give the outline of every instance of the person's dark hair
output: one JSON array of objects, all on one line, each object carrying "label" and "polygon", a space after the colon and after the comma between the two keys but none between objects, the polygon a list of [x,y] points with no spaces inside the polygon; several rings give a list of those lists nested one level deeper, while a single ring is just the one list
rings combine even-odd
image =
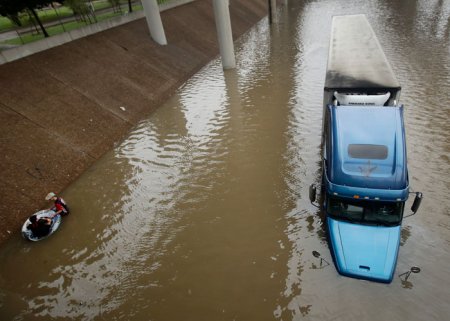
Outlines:
[{"label": "person's dark hair", "polygon": [[35,223],[37,220],[37,216],[36,215],[32,215],[29,219],[31,223]]}]

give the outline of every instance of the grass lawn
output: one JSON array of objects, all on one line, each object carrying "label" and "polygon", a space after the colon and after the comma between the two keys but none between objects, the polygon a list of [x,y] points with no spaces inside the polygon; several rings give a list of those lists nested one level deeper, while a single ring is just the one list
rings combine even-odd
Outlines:
[{"label": "grass lawn", "polygon": [[[69,18],[74,16],[72,11],[69,7],[61,6],[55,9],[49,8],[37,10],[37,12],[42,22],[45,23],[53,22],[54,26],[46,26],[45,28],[49,35],[52,36],[79,28],[83,27],[89,24],[85,22],[73,21],[61,23],[60,19]],[[12,39],[2,41],[3,44],[16,45],[20,45],[43,39],[44,35],[41,33],[36,34],[31,21],[27,13],[22,13],[20,16],[23,26],[21,28],[26,27],[30,30],[22,29],[22,36]],[[92,2],[94,6],[97,21],[103,21],[123,14],[128,11],[128,0],[121,0],[121,8],[122,12],[117,12],[115,13],[111,11],[101,14],[100,11],[107,8],[111,8],[111,5],[108,0],[93,0]],[[0,15],[0,32],[10,30],[19,29],[7,18]],[[132,0],[132,5],[133,11],[143,10],[142,3],[138,0]],[[171,0],[157,0],[158,4],[168,2]]]},{"label": "grass lawn", "polygon": [[[56,35],[61,33],[79,28],[88,25],[87,23],[83,22],[71,21],[73,22],[68,22],[64,23],[64,30],[61,24],[45,28],[50,36]],[[40,34],[34,34],[28,33],[20,37],[4,41],[5,44],[18,45],[24,44],[38,40],[42,39],[44,38],[43,34],[39,33]],[[97,21],[101,21],[109,19],[123,14],[121,13],[108,12],[103,14],[97,15]],[[142,5],[133,5],[133,11],[137,11],[142,10]]]},{"label": "grass lawn", "polygon": [[[49,22],[56,21],[61,18],[65,18],[73,16],[73,11],[69,7],[61,6],[56,8],[56,12],[53,8],[48,8],[40,10],[37,10],[38,15],[42,22],[45,23]],[[16,28],[17,26],[12,23],[7,17],[0,16],[0,32]],[[96,11],[111,7],[111,4],[106,0],[98,0],[92,2]],[[24,13],[20,15],[20,19],[23,27],[31,26],[32,24],[29,18],[29,14]],[[122,8],[123,11],[127,11],[128,7],[128,0],[121,0]],[[137,2],[137,0],[133,0],[133,2]]]}]

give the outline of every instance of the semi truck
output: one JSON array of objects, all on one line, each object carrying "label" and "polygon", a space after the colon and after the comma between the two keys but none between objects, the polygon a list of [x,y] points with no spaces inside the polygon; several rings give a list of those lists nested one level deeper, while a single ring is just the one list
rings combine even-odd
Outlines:
[{"label": "semi truck", "polygon": [[[324,93],[322,132],[322,177],[320,198],[317,197],[317,184],[311,184],[309,191],[310,201],[325,212],[326,226],[330,249],[337,271],[342,275],[357,278],[388,283],[392,281],[397,261],[401,236],[401,226],[404,215],[405,204],[410,193],[404,121],[404,108],[399,103],[401,88],[374,32],[365,15],[333,16]],[[416,214],[422,199],[422,193],[416,192],[410,215]],[[320,205],[315,202],[319,199]]]}]

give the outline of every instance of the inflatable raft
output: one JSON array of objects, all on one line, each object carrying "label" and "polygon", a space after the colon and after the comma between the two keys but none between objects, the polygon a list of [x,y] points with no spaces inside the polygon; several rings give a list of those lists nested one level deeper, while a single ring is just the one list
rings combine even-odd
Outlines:
[{"label": "inflatable raft", "polygon": [[[41,237],[37,237],[33,235],[32,231],[27,228],[31,223],[29,219],[26,220],[22,228],[22,234],[25,239],[32,241],[39,241],[44,239],[48,237],[54,233],[59,227],[61,223],[61,214],[60,216],[59,214],[52,218],[52,222],[49,233],[46,235]],[[42,218],[47,218],[55,214],[55,212],[51,210],[43,210],[32,214],[37,216],[37,219]]]}]

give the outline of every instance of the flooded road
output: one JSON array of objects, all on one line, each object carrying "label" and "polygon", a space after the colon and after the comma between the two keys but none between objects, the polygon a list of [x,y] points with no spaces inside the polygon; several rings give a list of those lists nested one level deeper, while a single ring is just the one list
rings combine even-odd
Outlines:
[{"label": "flooded road", "polygon": [[[447,195],[450,185],[449,151],[450,33],[450,4],[448,0],[356,1],[289,1],[288,7],[279,7],[279,23],[269,27],[265,18],[236,43],[237,69],[223,73],[219,59],[214,60],[188,81],[169,101],[136,127],[124,141],[92,167],[62,195],[71,206],[72,214],[64,219],[59,231],[46,241],[30,244],[17,236],[0,248],[0,320],[9,320],[405,320],[445,320],[450,314],[449,296],[450,278],[450,202]],[[412,190],[423,192],[425,197],[418,214],[403,221],[401,248],[394,280],[388,285],[338,276],[333,264],[328,265],[311,254],[317,250],[325,260],[332,263],[321,213],[308,202],[309,183],[320,181],[320,141],[323,89],[332,14],[366,13],[403,89],[401,101],[405,106],[409,167]],[[422,271],[405,279],[397,277],[412,266],[418,266]]]}]

